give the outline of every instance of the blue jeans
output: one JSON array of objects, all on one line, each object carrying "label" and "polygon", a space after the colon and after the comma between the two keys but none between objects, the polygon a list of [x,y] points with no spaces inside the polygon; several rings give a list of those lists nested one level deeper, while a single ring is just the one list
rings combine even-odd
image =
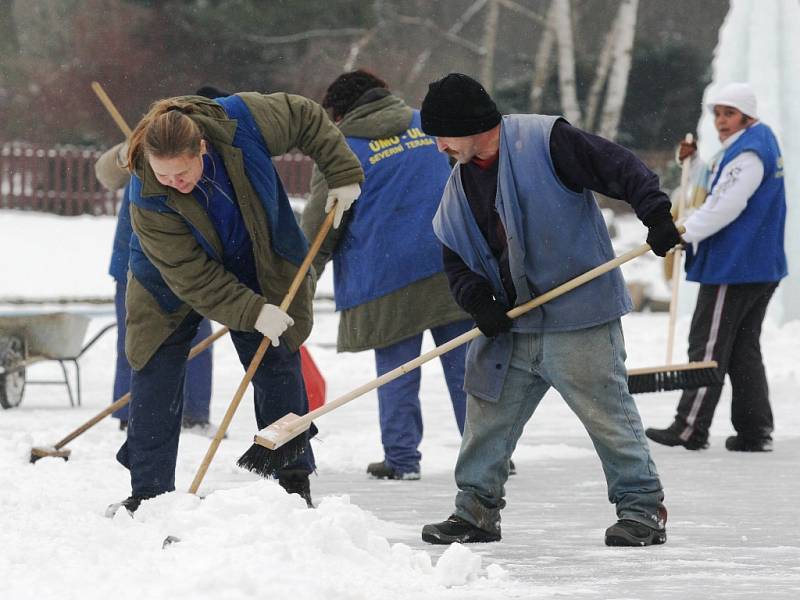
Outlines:
[{"label": "blue jeans", "polygon": [[[423,428],[419,395],[421,376],[420,369],[416,369],[378,388],[379,414],[382,441],[386,463],[399,473],[419,472],[421,456],[418,447],[422,438]],[[458,428],[461,433],[464,427],[466,395],[463,389],[466,347],[461,346],[440,357]],[[420,355],[423,334],[420,333],[383,348],[375,349],[376,369],[379,377]],[[472,320],[463,320],[432,328],[431,333],[436,344],[440,345],[460,335],[473,327]]]},{"label": "blue jeans", "polygon": [[[165,341],[142,369],[133,371],[131,391],[130,415],[126,441],[117,454],[117,460],[130,470],[132,494],[143,498],[175,490],[175,472],[183,406],[183,392],[187,356],[202,317],[193,311]],[[279,347],[270,346],[252,380],[255,400],[256,425],[259,430],[289,413],[304,414],[309,410],[302,376],[299,352],[290,352],[283,342]],[[237,331],[231,331],[230,335],[243,366],[247,367],[262,339],[262,334]],[[310,444],[306,443],[305,451],[293,464],[285,466],[285,470],[299,470],[310,473],[315,469],[314,459]]]},{"label": "blue jeans", "polygon": [[[213,363],[211,346],[188,363],[184,385],[183,402],[184,417],[195,421],[204,422],[209,420],[212,389],[212,373]],[[116,366],[113,390],[113,401],[117,400],[130,391],[132,372],[125,353],[126,323],[126,309],[125,305],[126,289],[126,281],[117,281],[114,301],[117,320]],[[192,347],[212,334],[211,322],[204,318],[191,343]],[[125,421],[129,419],[129,404],[112,413],[112,417]]]},{"label": "blue jeans", "polygon": [[513,352],[510,366],[499,402],[488,402],[468,395],[466,425],[455,473],[459,491],[456,498],[456,515],[487,531],[500,532],[500,510],[505,507],[504,485],[508,477],[508,462],[525,425],[550,386],[558,391],[586,428],[604,469],[610,502],[615,504],[618,518],[633,520],[658,529],[657,511],[663,500],[662,487],[646,441],[639,413],[627,387],[624,341],[620,321],[616,320],[599,326],[576,331],[555,333],[513,333]]}]

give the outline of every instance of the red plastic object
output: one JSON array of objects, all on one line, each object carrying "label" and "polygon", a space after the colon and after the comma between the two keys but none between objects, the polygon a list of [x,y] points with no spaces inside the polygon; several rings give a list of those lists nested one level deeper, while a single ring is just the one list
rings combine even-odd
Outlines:
[{"label": "red plastic object", "polygon": [[307,393],[310,411],[324,405],[326,397],[326,385],[325,380],[309,352],[305,346],[301,346],[300,349],[302,373]]}]

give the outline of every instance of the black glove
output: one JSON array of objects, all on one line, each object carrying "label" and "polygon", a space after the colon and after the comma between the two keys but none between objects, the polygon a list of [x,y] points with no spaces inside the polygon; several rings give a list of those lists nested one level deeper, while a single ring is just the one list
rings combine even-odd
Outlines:
[{"label": "black glove", "polygon": [[512,321],[506,314],[506,309],[493,298],[489,297],[480,301],[471,313],[476,322],[477,326],[483,335],[490,338],[509,331],[512,325]]},{"label": "black glove", "polygon": [[666,206],[663,210],[658,210],[657,214],[652,214],[643,219],[643,223],[648,227],[647,243],[651,246],[652,251],[658,256],[663,257],[673,248],[683,242],[672,218],[669,210]]}]

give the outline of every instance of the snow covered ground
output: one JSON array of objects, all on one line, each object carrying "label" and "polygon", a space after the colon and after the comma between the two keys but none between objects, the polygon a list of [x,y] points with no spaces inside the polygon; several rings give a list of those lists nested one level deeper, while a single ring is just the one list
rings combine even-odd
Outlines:
[{"label": "snow covered ground", "polygon": [[[244,400],[200,490],[203,500],[185,493],[208,447],[208,439],[187,434],[182,437],[177,470],[177,492],[144,504],[133,520],[123,513],[111,521],[102,515],[106,505],[129,494],[128,474],[113,458],[124,437],[108,419],[72,442],[72,459],[28,462],[31,446],[55,443],[111,401],[115,336],[108,334],[82,359],[83,407],[71,409],[62,387],[30,386],[20,407],[0,412],[0,599],[210,598],[385,599],[402,598],[576,598],[585,599],[740,598],[800,598],[800,527],[796,514],[800,452],[800,321],[780,326],[768,321],[762,338],[776,419],[775,453],[749,456],[724,451],[724,438],[731,433],[729,388],[723,396],[712,431],[711,448],[701,453],[655,446],[653,452],[665,486],[669,517],[667,545],[643,549],[614,549],[603,546],[603,530],[615,520],[598,460],[581,426],[554,392],[547,397],[528,426],[514,457],[519,473],[508,482],[502,543],[444,549],[420,542],[421,525],[449,516],[455,490],[452,471],[460,443],[438,363],[423,366],[424,441],[421,481],[384,482],[367,479],[365,465],[381,457],[375,393],[362,397],[318,420],[321,432],[315,446],[319,469],[311,484],[317,510],[307,510],[299,498],[287,495],[274,483],[235,468],[235,460],[250,445],[255,429],[250,397]],[[113,289],[106,270],[114,219],[60,217],[0,211],[0,298],[110,297]],[[330,302],[320,300],[309,348],[327,379],[329,400],[375,377],[371,353],[337,355],[335,349],[337,319]],[[665,314],[638,313],[624,318],[629,367],[662,364],[667,325]],[[243,373],[228,339],[215,345],[213,419],[219,422]],[[23,306],[3,304],[0,313],[39,310],[71,310],[93,316],[88,336],[114,319],[108,304]],[[670,423],[678,393],[639,395],[640,410],[647,427]],[[630,221],[619,225],[628,246],[640,243],[644,231]],[[677,356],[684,356],[689,314],[679,320]],[[626,274],[657,273],[656,262],[642,258]],[[51,364],[29,368],[30,380],[57,376]],[[182,542],[161,549],[166,535],[176,535]]]}]

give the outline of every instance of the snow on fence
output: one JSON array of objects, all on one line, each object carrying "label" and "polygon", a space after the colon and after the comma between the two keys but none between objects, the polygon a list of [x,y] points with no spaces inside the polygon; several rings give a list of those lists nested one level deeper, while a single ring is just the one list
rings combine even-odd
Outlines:
[{"label": "snow on fence", "polygon": [[[45,146],[20,142],[0,143],[0,209],[14,209],[38,211],[66,215],[90,214],[95,215],[116,215],[120,193],[106,191],[94,176],[94,164],[104,150],[68,146]],[[291,153],[273,158],[276,168],[285,186],[288,196],[307,197],[313,164],[309,158],[299,153]]]}]

